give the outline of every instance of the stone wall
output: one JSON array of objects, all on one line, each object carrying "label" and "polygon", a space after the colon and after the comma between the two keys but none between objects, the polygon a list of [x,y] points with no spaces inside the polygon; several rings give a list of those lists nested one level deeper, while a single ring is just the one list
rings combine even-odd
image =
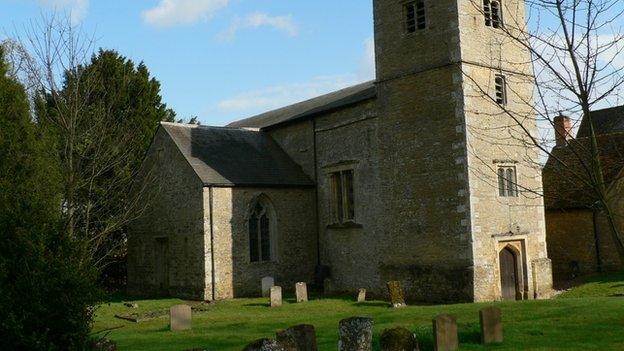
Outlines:
[{"label": "stone wall", "polygon": [[[204,192],[205,201],[210,203],[210,192],[212,191],[214,258],[216,300],[237,297],[256,297],[261,295],[261,279],[266,276],[274,276],[276,285],[280,285],[287,291],[294,288],[295,283],[300,281],[312,283],[317,259],[316,218],[314,214],[315,203],[314,188],[279,189],[275,188],[241,188],[207,188]],[[250,262],[248,222],[251,207],[259,196],[263,196],[270,203],[274,213],[275,259],[270,262]],[[211,233],[208,226],[205,234],[207,242],[210,242]],[[210,285],[212,272],[206,271],[206,280]]]},{"label": "stone wall", "polygon": [[175,296],[196,299],[210,299],[205,288],[203,205],[202,191],[203,185],[177,147],[164,129],[159,127],[148,153],[135,189],[146,188],[143,198],[146,206],[145,213],[130,226],[128,241],[128,292],[135,295],[152,295]]},{"label": "stone wall", "polygon": [[[535,135],[537,129],[532,111],[533,85],[531,66],[527,62],[528,53],[501,30],[485,26],[480,2],[466,1],[460,2],[459,13],[461,56],[461,67],[455,79],[462,81],[463,90],[462,113],[465,117],[465,139],[467,154],[463,162],[468,172],[470,207],[470,223],[472,234],[474,262],[475,301],[488,301],[500,298],[501,294],[499,252],[509,245],[516,247],[518,252],[516,259],[522,263],[519,270],[520,292],[523,299],[536,297],[536,289],[545,293],[552,288],[552,278],[548,276],[548,265],[543,200],[540,196],[542,186],[538,150],[532,144],[527,131]],[[499,197],[497,170],[498,166],[516,167],[519,197]],[[505,1],[503,18],[508,22],[524,23],[524,6],[522,1]],[[495,92],[495,74],[504,74],[507,81],[507,103],[503,109],[494,100]],[[539,266],[539,276],[534,277],[533,265]]]}]

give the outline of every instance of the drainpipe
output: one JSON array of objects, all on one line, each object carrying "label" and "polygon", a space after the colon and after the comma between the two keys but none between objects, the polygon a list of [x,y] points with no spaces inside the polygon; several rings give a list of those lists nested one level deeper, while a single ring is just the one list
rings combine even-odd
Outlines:
[{"label": "drainpipe", "polygon": [[210,224],[210,239],[211,261],[211,273],[212,287],[211,285],[212,291],[212,301],[216,301],[216,274],[214,246],[214,229],[213,212],[214,214],[213,207],[213,188],[211,185],[209,188],[209,202]]},{"label": "drainpipe", "polygon": [[320,218],[319,190],[318,185],[318,159],[317,152],[316,129],[316,119],[312,119],[313,137],[314,166],[315,197],[316,207],[316,215],[315,217],[317,225],[316,227],[317,245],[317,265],[319,268],[321,264],[320,243]]},{"label": "drainpipe", "polygon": [[594,241],[596,253],[597,267],[597,272],[602,272],[602,262],[600,248],[600,241],[598,228],[597,211],[594,209],[592,212],[593,227]]}]

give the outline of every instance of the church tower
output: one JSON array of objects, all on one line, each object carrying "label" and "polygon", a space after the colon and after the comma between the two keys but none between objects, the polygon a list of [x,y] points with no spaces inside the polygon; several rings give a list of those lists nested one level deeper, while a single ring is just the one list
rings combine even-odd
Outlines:
[{"label": "church tower", "polygon": [[501,299],[525,299],[540,297],[552,289],[552,277],[546,251],[543,199],[532,194],[542,188],[537,150],[531,149],[523,129],[534,131],[536,127],[531,111],[533,84],[529,53],[515,38],[517,29],[525,26],[525,5],[523,0],[374,0],[379,125],[380,193],[382,205],[393,220],[383,226],[386,257],[380,264],[380,280],[396,279],[408,282],[409,295],[417,299],[430,300],[432,292],[442,301],[483,301]]}]

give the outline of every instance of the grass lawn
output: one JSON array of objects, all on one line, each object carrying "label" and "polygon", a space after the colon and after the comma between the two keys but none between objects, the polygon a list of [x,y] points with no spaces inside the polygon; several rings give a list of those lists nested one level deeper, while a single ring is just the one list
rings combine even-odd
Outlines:
[{"label": "grass lawn", "polygon": [[[268,299],[243,299],[221,302],[209,305],[206,311],[193,313],[193,331],[170,333],[167,316],[136,324],[114,318],[115,313],[129,313],[137,311],[124,306],[122,302],[113,302],[100,307],[93,332],[114,328],[107,337],[117,342],[120,350],[182,350],[201,347],[214,351],[227,350],[240,350],[248,343],[261,337],[272,337],[277,330],[301,323],[313,324],[316,328],[320,350],[337,350],[338,323],[341,319],[353,316],[369,316],[375,320],[375,344],[384,328],[403,326],[414,331],[418,335],[422,350],[432,350],[431,319],[442,312],[457,315],[461,350],[624,350],[624,289],[624,274],[591,277],[586,284],[571,290],[554,300],[505,303],[446,305],[436,306],[411,306],[393,311],[384,301],[372,301],[360,304],[348,299],[315,299],[307,303],[297,304],[289,298],[281,308],[268,308]],[[493,304],[503,310],[505,343],[486,347],[479,345],[479,309]],[[167,308],[182,301],[175,299],[157,300],[133,300],[141,306],[137,310],[147,312]]]}]

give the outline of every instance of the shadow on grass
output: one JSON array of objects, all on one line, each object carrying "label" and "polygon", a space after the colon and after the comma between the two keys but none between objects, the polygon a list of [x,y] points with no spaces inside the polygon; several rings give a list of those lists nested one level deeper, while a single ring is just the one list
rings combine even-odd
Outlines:
[{"label": "shadow on grass", "polygon": [[242,306],[249,307],[270,307],[270,303],[247,303]]}]

